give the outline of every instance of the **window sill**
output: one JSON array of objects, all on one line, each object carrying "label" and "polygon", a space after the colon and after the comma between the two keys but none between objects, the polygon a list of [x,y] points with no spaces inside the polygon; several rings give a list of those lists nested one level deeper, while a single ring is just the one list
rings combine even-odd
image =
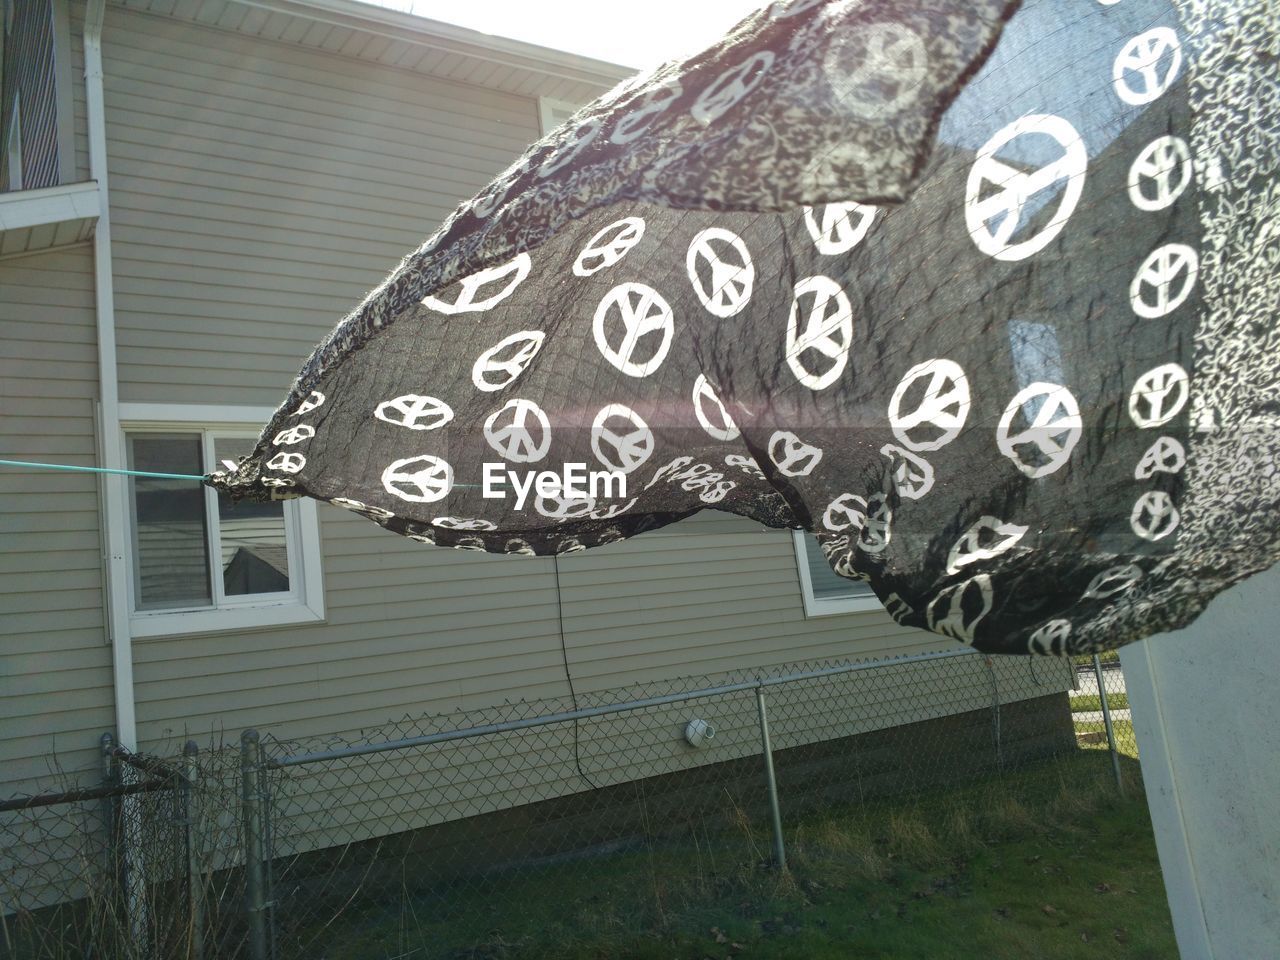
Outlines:
[{"label": "window sill", "polygon": [[808,596],[804,597],[804,610],[806,619],[834,616],[846,614],[878,611],[883,613],[884,609],[879,599],[873,595],[823,600],[811,600]]},{"label": "window sill", "polygon": [[324,610],[294,600],[270,605],[259,605],[231,608],[134,615],[130,621],[130,630],[133,638],[137,639],[248,631],[264,628],[324,622]]}]

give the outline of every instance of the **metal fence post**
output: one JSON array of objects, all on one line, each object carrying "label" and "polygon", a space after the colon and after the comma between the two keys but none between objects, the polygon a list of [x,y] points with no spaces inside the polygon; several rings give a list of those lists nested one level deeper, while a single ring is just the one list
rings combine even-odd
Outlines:
[{"label": "metal fence post", "polygon": [[[106,831],[106,860],[109,878],[107,886],[107,894],[113,915],[117,915],[125,902],[124,863],[121,846],[121,830],[122,822],[119,795],[111,795],[103,799],[102,813]],[[104,732],[100,739],[101,756],[103,767],[103,785],[108,788],[117,788],[120,784],[119,762],[115,754],[115,740],[111,732]]]},{"label": "metal fence post", "polygon": [[188,960],[204,960],[204,894],[194,796],[194,790],[199,774],[198,759],[198,745],[193,741],[188,741],[184,747],[184,767],[179,781],[180,813],[184,832],[188,905]]},{"label": "metal fence post", "polygon": [[1118,756],[1118,751],[1109,707],[1101,662],[1099,655],[1095,654],[1092,659],[1099,695],[1101,709],[1114,775],[1119,792],[1124,795],[1125,791]]},{"label": "metal fence post", "polygon": [[258,731],[250,729],[243,733],[241,739],[242,820],[245,861],[245,906],[248,931],[249,960],[268,960],[268,941],[266,925],[263,812],[261,785],[260,741]]},{"label": "metal fence post", "polygon": [[774,842],[775,863],[778,869],[785,871],[787,867],[778,794],[767,715],[765,695],[762,687],[756,686],[755,691],[757,703],[759,724],[771,813]]}]

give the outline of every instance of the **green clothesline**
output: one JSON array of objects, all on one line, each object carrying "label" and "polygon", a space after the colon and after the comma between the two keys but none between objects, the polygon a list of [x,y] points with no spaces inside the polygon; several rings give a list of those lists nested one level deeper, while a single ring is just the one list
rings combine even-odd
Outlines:
[{"label": "green clothesline", "polygon": [[190,480],[200,482],[204,481],[204,476],[169,473],[163,473],[107,468],[0,459],[0,466],[11,466],[77,472],[120,475],[149,478]]}]

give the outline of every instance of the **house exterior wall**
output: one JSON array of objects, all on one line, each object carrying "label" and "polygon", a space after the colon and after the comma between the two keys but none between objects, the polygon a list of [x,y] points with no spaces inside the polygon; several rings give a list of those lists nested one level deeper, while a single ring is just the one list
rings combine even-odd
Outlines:
[{"label": "house exterior wall", "polygon": [[[12,27],[4,39],[3,81],[0,86],[3,97],[3,108],[0,112],[0,136],[7,138],[16,98],[20,103],[22,170],[22,189],[30,189],[54,186],[60,183],[56,70],[52,0],[26,0],[15,4]],[[0,151],[0,188],[8,189],[12,181],[6,141]]]},{"label": "house exterior wall", "polygon": [[[540,133],[537,101],[109,5],[103,43],[120,394],[124,402],[275,405],[314,343],[461,200],[477,191]],[[473,710],[508,701],[564,697],[566,656],[579,693],[603,700],[630,684],[692,677],[694,686],[730,673],[804,661],[894,656],[953,646],[948,640],[899,627],[883,611],[805,619],[791,536],[713,511],[623,544],[558,559],[490,556],[433,548],[393,536],[350,512],[321,506],[326,622],[239,632],[133,640],[140,746],[173,751],[189,736],[207,744],[252,726],[288,739],[355,731],[400,716]],[[53,590],[6,553],[4,586],[19,605],[17,668],[42,690],[87,688],[59,740],[88,751],[111,722],[109,672],[98,579],[94,483],[65,477],[67,515],[39,497],[55,481],[24,475],[31,517],[14,535],[31,562],[75,569],[79,578]],[[26,321],[11,330],[32,359],[26,390],[67,406],[68,449],[51,446],[33,412],[31,459],[92,461],[92,255],[83,251],[35,256],[0,271],[30,298],[80,297],[79,312],[58,319],[74,336]],[[40,701],[31,699],[31,712],[0,735],[0,763],[51,741]],[[78,166],[83,158],[84,107],[78,11],[72,14]],[[1009,677],[998,695],[1007,700],[1046,693],[1044,685],[1019,686],[1027,672],[1022,662],[999,666]],[[907,697],[900,713],[915,720],[937,712]],[[61,525],[79,525],[65,536],[69,559],[55,557]],[[578,787],[556,780],[539,797]],[[969,700],[991,703],[985,681]],[[725,722],[750,729],[750,713]],[[65,659],[46,652],[77,650]]]}]

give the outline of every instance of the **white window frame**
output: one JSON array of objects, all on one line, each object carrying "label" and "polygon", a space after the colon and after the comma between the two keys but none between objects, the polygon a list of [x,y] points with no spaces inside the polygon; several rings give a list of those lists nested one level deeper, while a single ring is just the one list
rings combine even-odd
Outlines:
[{"label": "white window frame", "polygon": [[[206,510],[214,534],[207,537],[214,606],[137,611],[136,567],[132,557],[127,570],[131,633],[137,638],[238,631],[323,621],[325,617],[322,559],[316,501],[303,497],[283,501],[291,591],[284,593],[250,595],[243,598],[224,598],[217,573],[221,568],[216,490],[205,486]],[[206,463],[212,463],[213,435],[255,438],[274,412],[273,408],[142,403],[120,403],[121,443],[127,445],[127,434],[150,432],[201,432]],[[130,520],[131,550],[136,537],[135,504],[130,496]]]},{"label": "white window frame", "polygon": [[[793,543],[805,614],[806,618],[810,618],[882,610],[882,605],[873,592],[863,596],[819,598],[814,595],[812,581],[804,539],[813,535],[804,531],[792,530]],[[851,587],[862,582],[850,580]]]},{"label": "white window frame", "polygon": [[557,111],[565,113],[566,119],[574,114],[581,108],[583,104],[546,97],[539,97],[539,118],[542,137],[565,121],[557,120],[555,115]]}]

